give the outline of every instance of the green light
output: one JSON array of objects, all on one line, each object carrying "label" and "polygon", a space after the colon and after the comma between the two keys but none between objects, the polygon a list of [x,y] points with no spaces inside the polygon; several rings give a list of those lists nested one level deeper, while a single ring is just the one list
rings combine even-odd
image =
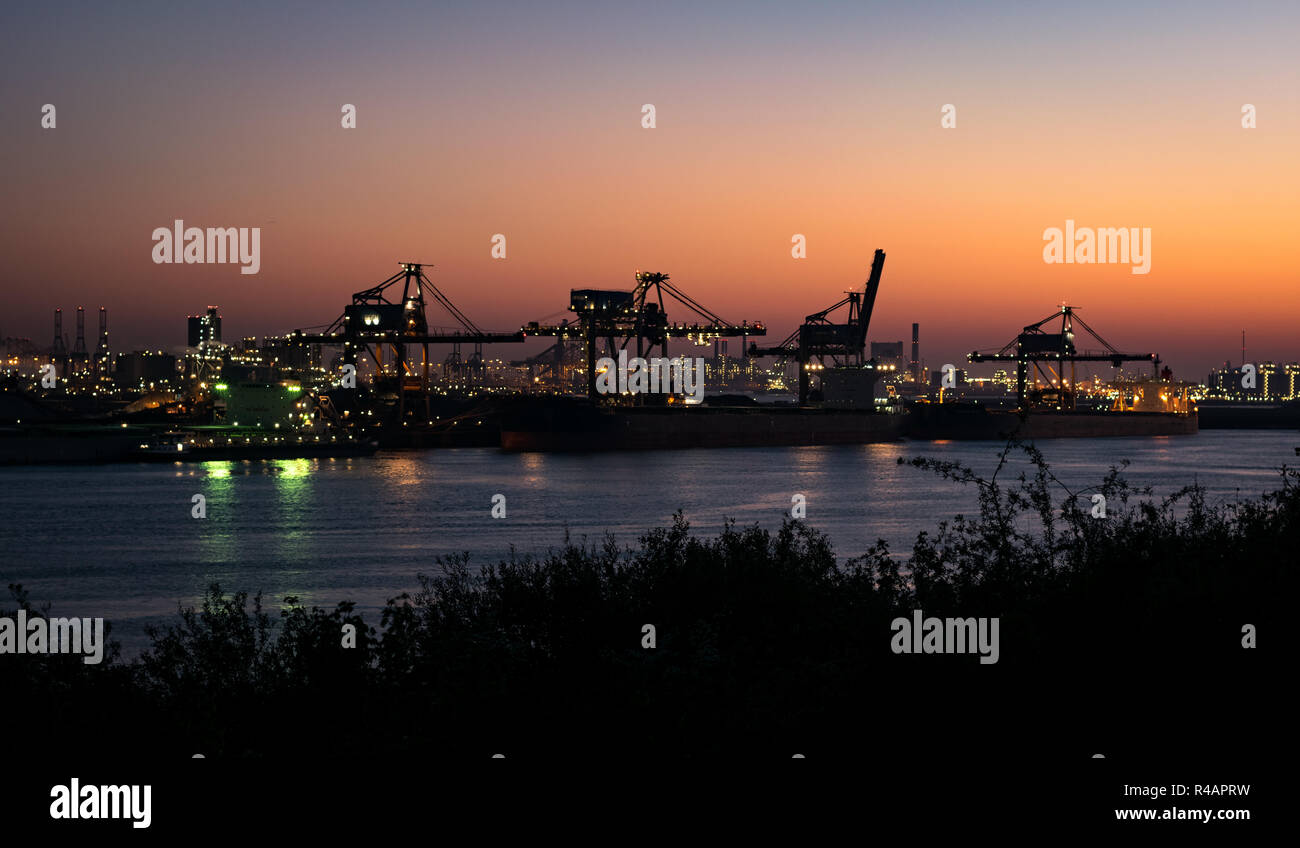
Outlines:
[{"label": "green light", "polygon": [[214,390],[219,391],[223,391],[227,390],[228,386],[224,383],[218,383],[213,385]]}]

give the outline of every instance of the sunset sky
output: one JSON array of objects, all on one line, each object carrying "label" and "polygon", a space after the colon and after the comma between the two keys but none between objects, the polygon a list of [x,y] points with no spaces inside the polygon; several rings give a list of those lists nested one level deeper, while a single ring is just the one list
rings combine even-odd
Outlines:
[{"label": "sunset sky", "polygon": [[[634,270],[658,270],[729,321],[765,321],[778,341],[803,318],[863,283],[875,247],[889,254],[869,338],[906,341],[919,320],[926,363],[961,362],[970,349],[997,347],[1066,299],[1119,349],[1159,352],[1181,378],[1202,379],[1211,366],[1239,355],[1241,329],[1247,329],[1251,360],[1300,358],[1300,238],[1300,4],[1292,3],[1080,3],[1046,12],[1036,3],[640,3],[322,3],[278,4],[274,13],[255,3],[5,3],[0,13],[1,280],[0,334],[50,342],[54,307],[63,307],[69,336],[76,305],[108,308],[114,350],[184,344],[184,316],[219,303],[227,340],[329,323],[353,292],[380,282],[404,259],[434,264],[433,280],[484,329],[504,330],[563,311],[570,287],[632,288]],[[260,274],[242,276],[237,265],[154,265],[151,232],[178,218],[193,226],[262,227]],[[1152,271],[1134,276],[1127,265],[1045,265],[1043,231],[1069,219],[1081,227],[1150,227]],[[357,129],[340,127],[342,104],[357,105]],[[807,236],[807,259],[791,258],[791,235]],[[507,236],[507,259],[490,258],[494,233]],[[57,128],[41,129],[41,106],[56,105]],[[940,128],[942,105],[956,105],[957,128]],[[1257,129],[1242,128],[1242,104],[1257,107]],[[657,127],[643,129],[641,105],[655,104]]]}]

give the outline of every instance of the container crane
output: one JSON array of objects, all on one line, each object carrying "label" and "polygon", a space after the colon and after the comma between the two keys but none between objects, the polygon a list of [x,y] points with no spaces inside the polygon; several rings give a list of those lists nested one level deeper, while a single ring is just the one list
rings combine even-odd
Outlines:
[{"label": "container crane", "polygon": [[[1017,401],[1020,411],[1027,411],[1030,405],[1049,405],[1062,410],[1075,410],[1076,404],[1075,362],[1109,362],[1117,369],[1125,362],[1151,361],[1154,377],[1158,376],[1161,360],[1156,353],[1128,354],[1120,352],[1107,342],[1076,314],[1075,307],[1063,304],[1059,310],[1028,326],[1013,340],[995,352],[973,352],[967,355],[970,362],[1015,362],[1017,367]],[[1074,326],[1075,322],[1103,347],[1100,352],[1078,351],[1075,344]],[[1044,325],[1059,319],[1061,323],[1057,332],[1045,332]],[[1047,386],[1046,390],[1038,390],[1040,376]],[[1026,389],[1031,375],[1034,383],[1033,392]],[[1068,381],[1064,378],[1067,363],[1070,371]]]},{"label": "container crane", "polygon": [[[353,294],[351,303],[337,319],[319,332],[294,331],[288,338],[294,344],[342,344],[343,363],[355,365],[359,352],[369,353],[380,375],[385,371],[385,350],[389,351],[398,382],[399,417],[405,414],[407,393],[422,393],[428,413],[429,367],[428,345],[433,344],[452,344],[453,350],[446,365],[459,370],[461,344],[474,344],[472,364],[482,361],[482,345],[486,343],[519,343],[525,341],[522,333],[492,333],[483,331],[462,312],[436,287],[423,270],[423,263],[402,262],[402,270],[373,287]],[[449,332],[431,332],[425,309],[430,302],[440,305],[459,326]],[[418,367],[408,357],[407,344],[421,346],[421,357]]]},{"label": "container crane", "polygon": [[[582,340],[585,349],[588,395],[594,400],[600,397],[596,389],[596,364],[602,341],[610,357],[615,357],[635,340],[636,356],[641,357],[653,354],[658,347],[663,357],[668,358],[668,340],[674,336],[705,344],[716,338],[764,336],[767,331],[761,322],[734,324],[719,317],[674,285],[666,273],[636,271],[636,286],[632,291],[585,289],[572,289],[569,310],[575,313],[578,321],[549,326],[534,321],[520,329],[524,335],[557,337],[561,342],[569,339]],[[691,324],[669,323],[664,309],[665,295],[696,314],[700,320]],[[638,400],[645,402],[663,396],[641,396]]]},{"label": "container crane", "polygon": [[[831,358],[832,366],[849,365],[861,367],[868,363],[865,358],[866,339],[886,256],[884,249],[876,249],[864,291],[848,291],[843,299],[825,309],[807,316],[804,323],[777,346],[764,348],[752,345],[748,353],[753,356],[776,356],[797,360],[799,371],[799,400],[801,407],[809,402],[811,372],[825,369],[827,356]],[[846,323],[834,324],[828,316],[844,306],[848,307]]]}]

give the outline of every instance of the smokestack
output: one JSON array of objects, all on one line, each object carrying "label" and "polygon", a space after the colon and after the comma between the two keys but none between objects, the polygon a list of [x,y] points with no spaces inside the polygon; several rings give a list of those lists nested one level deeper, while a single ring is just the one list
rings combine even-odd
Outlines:
[{"label": "smokestack", "polygon": [[1241,363],[1243,370],[1246,363],[1246,332],[1243,328],[1242,334]]},{"label": "smokestack", "polygon": [[66,347],[62,331],[62,320],[61,309],[56,308],[54,319],[54,340],[52,348],[52,354],[57,357],[62,357],[66,352]]},{"label": "smokestack", "polygon": [[83,357],[87,353],[86,349],[84,327],[84,307],[77,307],[76,339],[73,352],[74,356]]},{"label": "smokestack", "polygon": [[913,382],[920,383],[921,379],[919,353],[919,323],[913,323],[912,328],[912,338],[910,366],[911,375]]}]

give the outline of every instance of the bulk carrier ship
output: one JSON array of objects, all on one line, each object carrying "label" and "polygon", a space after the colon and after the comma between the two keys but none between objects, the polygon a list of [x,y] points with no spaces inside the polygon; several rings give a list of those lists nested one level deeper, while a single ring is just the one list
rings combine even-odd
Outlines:
[{"label": "bulk carrier ship", "polygon": [[635,406],[612,408],[577,398],[559,398],[540,402],[523,402],[502,417],[501,447],[507,451],[582,451],[857,444],[895,440],[903,437],[906,415],[872,409],[739,406]]},{"label": "bulk carrier ship", "polygon": [[[557,336],[556,351],[570,338],[583,340],[589,397],[521,398],[501,409],[501,447],[508,451],[587,451],[762,446],[863,444],[902,438],[905,417],[900,410],[876,407],[877,365],[864,357],[866,336],[883,269],[885,252],[877,249],[865,286],[820,312],[809,315],[799,329],[774,348],[749,347],[748,356],[776,355],[799,363],[799,406],[693,404],[681,393],[611,395],[598,390],[597,377],[602,374],[598,354],[625,358],[633,343],[638,358],[660,351],[662,361],[668,361],[668,340],[676,336],[702,345],[719,338],[765,336],[763,323],[727,323],[674,286],[667,274],[637,272],[634,291],[573,290],[569,308],[579,320],[549,327],[534,323],[521,329],[527,335]],[[667,295],[699,316],[693,325],[669,324],[662,307]],[[844,323],[833,322],[830,315],[847,306]]]}]

